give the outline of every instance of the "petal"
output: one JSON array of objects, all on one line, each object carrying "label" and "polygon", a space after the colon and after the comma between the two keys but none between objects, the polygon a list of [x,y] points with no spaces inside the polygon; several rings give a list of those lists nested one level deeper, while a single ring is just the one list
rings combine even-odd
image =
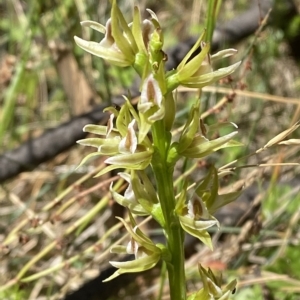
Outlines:
[{"label": "petal", "polygon": [[194,77],[190,77],[180,81],[181,85],[192,88],[200,88],[205,86],[231,74],[238,68],[241,62],[239,62],[227,67],[218,69],[217,71],[212,72],[199,76]]},{"label": "petal", "polygon": [[109,20],[106,22],[105,38],[98,44],[103,47],[108,48],[112,47],[115,42],[115,41],[112,35],[111,23],[111,19],[107,19]]},{"label": "petal", "polygon": [[193,198],[188,201],[188,214],[191,218],[195,220],[195,221],[200,219],[200,218],[204,219],[208,219],[209,218],[209,214],[205,204],[204,203],[201,198],[196,194],[194,194]]},{"label": "petal", "polygon": [[124,193],[124,196],[120,194],[113,190],[112,186],[114,185],[112,184],[111,183],[110,190],[112,196],[116,202],[123,206],[128,208],[133,214],[140,216],[144,216],[149,215],[149,212],[145,210],[143,206],[136,200],[136,197],[134,192],[132,188],[131,180],[131,176],[127,173],[121,172],[117,174],[129,183],[129,184],[127,188]]},{"label": "petal", "polygon": [[179,216],[180,222],[186,226],[184,227],[188,227],[191,228],[195,230],[205,230],[213,226],[218,225],[218,221],[215,219],[200,220],[196,221],[188,216]]},{"label": "petal", "polygon": [[199,47],[205,35],[205,30],[198,39],[194,45],[189,51],[179,65],[178,64],[177,70],[181,70],[186,64],[190,59],[195,52]]},{"label": "petal", "polygon": [[147,270],[155,266],[158,261],[159,261],[160,257],[160,253],[158,251],[157,253],[153,253],[152,255],[142,257],[138,259],[131,261],[120,262],[114,261],[110,261],[110,264],[115,267],[121,269],[120,271],[123,273],[130,272],[139,272]]},{"label": "petal", "polygon": [[112,185],[111,184],[110,191],[114,200],[119,204],[123,206],[128,208],[132,213],[133,214],[139,216],[148,216],[149,214],[149,212],[145,210],[141,204],[140,204],[135,200],[129,199],[123,196],[112,189]]},{"label": "petal", "polygon": [[160,252],[161,250],[155,246],[151,239],[144,234],[137,226],[133,217],[131,213],[129,213],[131,224],[128,223],[123,219],[119,217],[115,217],[118,219],[122,222],[124,226],[133,239],[142,247],[148,251],[145,252]]},{"label": "petal", "polygon": [[137,242],[132,238],[128,243],[126,249],[127,254],[134,254],[136,259],[138,258],[138,256],[139,246]]},{"label": "petal", "polygon": [[84,21],[80,22],[81,26],[85,27],[89,27],[101,33],[105,34],[107,29],[106,30],[107,25],[106,23],[106,26],[105,26],[97,22],[88,20],[86,21]]},{"label": "petal", "polygon": [[211,57],[211,61],[214,62],[212,61],[217,61],[217,60],[231,56],[237,53],[238,51],[235,49],[231,48],[229,49],[225,49],[220,51],[215,54],[214,53]]},{"label": "petal", "polygon": [[146,256],[132,261],[120,262],[110,261],[111,265],[115,266],[113,267],[120,268],[113,275],[103,281],[104,282],[106,282],[113,279],[122,274],[126,273],[130,273],[141,272],[152,268],[157,264],[161,257],[160,253],[154,253],[154,254],[150,256]]},{"label": "petal", "polygon": [[128,127],[127,134],[121,141],[119,145],[119,149],[120,153],[133,153],[136,151],[137,145],[137,138],[133,127],[135,123],[135,120],[133,120],[129,123]]},{"label": "petal", "polygon": [[127,154],[117,155],[109,158],[104,162],[111,164],[94,176],[98,177],[107,173],[113,170],[123,168],[123,169],[138,170],[143,170],[147,168],[151,161],[152,154],[149,154],[149,151],[145,151],[147,152],[143,152],[131,154]]},{"label": "petal", "polygon": [[122,245],[115,245],[110,248],[110,253],[121,254],[126,254],[127,252],[127,247],[126,247]]},{"label": "petal", "polygon": [[111,13],[111,18],[112,34],[114,38],[116,44],[120,50],[124,55],[126,57],[131,61],[130,65],[134,64],[135,54],[137,51],[137,47],[134,38],[130,29],[128,25],[125,20],[123,15],[116,3],[116,1],[113,1]]},{"label": "petal", "polygon": [[107,139],[110,135],[113,129],[113,126],[114,114],[111,114],[107,123],[106,137]]},{"label": "petal", "polygon": [[242,193],[244,191],[240,190],[242,191],[233,192],[225,194],[219,195],[216,198],[213,204],[209,207],[209,211],[212,215],[213,214],[220,208],[231,202],[235,201]]},{"label": "petal", "polygon": [[119,149],[120,139],[119,137],[114,137],[116,138],[106,139],[104,144],[98,148],[98,152],[100,152],[104,155],[109,156],[116,155],[119,153]]},{"label": "petal", "polygon": [[150,41],[150,37],[154,30],[154,26],[153,26],[152,22],[146,19],[147,20],[143,20],[142,27],[142,35],[144,44],[147,50]]},{"label": "petal", "polygon": [[192,59],[179,71],[178,72],[178,78],[181,83],[182,83],[186,80],[189,80],[191,76],[193,76],[197,71],[202,64],[210,50],[210,46],[207,42],[207,44],[205,44],[200,53]]},{"label": "petal", "polygon": [[78,166],[77,168],[80,168],[84,163],[85,165],[86,161],[95,156],[101,156],[102,154],[98,152],[94,152],[90,154],[83,158],[81,162]]},{"label": "petal", "polygon": [[101,146],[105,143],[105,139],[99,138],[88,138],[86,139],[78,140],[77,143],[81,145],[88,146],[90,146],[98,148]]},{"label": "petal", "polygon": [[106,60],[110,63],[117,66],[124,67],[131,66],[133,62],[133,59],[129,57],[129,58],[121,52],[116,49],[108,48],[102,46],[98,43],[91,41],[86,41],[76,36],[74,38],[77,45],[86,51],[92,54],[102,58]]},{"label": "petal", "polygon": [[137,46],[140,52],[147,53],[147,51],[149,40],[149,36],[151,32],[152,30],[153,32],[153,27],[152,23],[148,20],[144,20],[141,25],[140,11],[136,5],[134,8],[134,17],[133,21],[132,30],[133,35],[135,38]]},{"label": "petal", "polygon": [[123,172],[119,172],[118,175],[124,179],[128,184],[128,186],[124,193],[124,197],[128,199],[128,200],[135,201],[135,197],[132,187],[131,178],[130,174]]},{"label": "petal", "polygon": [[163,104],[157,111],[147,118],[151,122],[153,122],[163,119],[165,115],[165,107]]},{"label": "petal", "polygon": [[218,300],[229,300],[230,298],[230,296],[232,292],[230,291],[228,291],[224,293],[222,297],[218,298]]},{"label": "petal", "polygon": [[162,93],[159,86],[158,82],[154,79],[153,74],[150,74],[145,80],[143,84],[142,89],[140,100],[140,102],[138,106],[138,110],[144,113],[151,107],[154,105],[156,105],[161,108],[162,98]]},{"label": "petal", "polygon": [[213,248],[211,238],[209,234],[206,230],[196,230],[189,227],[186,227],[181,221],[181,225],[184,231],[185,231],[191,235],[197,238],[212,250]]},{"label": "petal", "polygon": [[[187,149],[191,144],[195,138],[196,134],[199,130],[200,109],[200,101],[197,101],[190,110],[189,115],[179,140],[179,145],[178,143],[177,151],[180,153]],[[201,136],[201,139],[202,137],[204,141],[206,138]]]},{"label": "petal", "polygon": [[217,139],[210,141],[208,140],[204,140],[204,137],[196,137],[188,148],[180,154],[187,157],[196,158],[200,158],[208,155],[211,153],[216,151],[222,147],[225,147],[225,144],[233,138],[238,132],[236,131],[231,133]]},{"label": "petal", "polygon": [[[119,167],[124,166],[126,167],[124,168],[140,169],[142,170],[148,166],[151,160],[152,154],[152,152],[148,151],[142,151],[144,152],[139,152],[131,154],[123,154],[114,156],[109,158],[105,160],[105,163],[109,164],[113,164],[119,166]],[[140,168],[136,167],[140,166]]]},{"label": "petal", "polygon": [[218,286],[209,278],[207,278],[207,282],[209,291],[212,295],[218,299],[223,295],[222,289]]},{"label": "petal", "polygon": [[84,132],[95,133],[93,134],[101,135],[105,136],[105,135],[107,131],[107,126],[100,125],[88,124],[89,125],[85,125],[83,129]]}]

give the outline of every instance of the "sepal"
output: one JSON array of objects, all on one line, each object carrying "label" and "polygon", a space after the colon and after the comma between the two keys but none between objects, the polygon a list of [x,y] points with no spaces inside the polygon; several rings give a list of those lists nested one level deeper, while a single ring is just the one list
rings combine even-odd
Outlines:
[{"label": "sepal", "polygon": [[208,210],[209,214],[213,215],[218,209],[227,204],[237,199],[241,195],[242,191],[233,192],[219,195],[218,193],[219,185],[219,179],[217,171],[215,167],[211,167],[208,173],[205,177],[197,186],[195,192],[204,202]]},{"label": "sepal", "polygon": [[204,136],[199,134],[195,136],[188,148],[181,152],[178,153],[181,155],[190,158],[201,158],[206,156],[222,148],[225,148],[235,146],[240,146],[240,144],[230,143],[229,142],[238,132],[236,131],[221,137],[214,140],[209,140],[205,137]]},{"label": "sepal", "polygon": [[190,111],[188,119],[186,123],[179,139],[177,150],[180,155],[182,153],[190,146],[199,130],[199,126],[200,112],[199,113],[200,107],[200,101],[198,100],[196,104],[194,104]]}]

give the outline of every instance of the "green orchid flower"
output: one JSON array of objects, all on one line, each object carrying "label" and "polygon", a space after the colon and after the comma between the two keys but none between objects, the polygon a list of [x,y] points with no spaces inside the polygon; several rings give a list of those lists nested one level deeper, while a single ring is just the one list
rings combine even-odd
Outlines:
[{"label": "green orchid flower", "polygon": [[105,282],[113,279],[122,274],[126,273],[130,273],[141,272],[152,268],[158,263],[162,256],[162,249],[154,244],[137,226],[133,217],[130,213],[130,224],[121,218],[117,217],[124,225],[131,237],[131,239],[127,246],[123,246],[119,245],[111,248],[112,253],[135,254],[135,260],[131,261],[122,262],[110,261],[110,264],[119,269],[113,275],[108,278],[104,280]]},{"label": "green orchid flower", "polygon": [[[127,23],[115,0],[111,0],[112,5],[111,17],[104,26],[94,21],[85,21],[80,23],[105,35],[99,43],[75,38],[76,43],[86,51],[104,59],[110,64],[122,67],[133,67],[141,79],[140,90],[141,94],[136,110],[127,97],[119,112],[114,106],[105,109],[110,115],[106,126],[100,125],[86,125],[83,130],[96,136],[78,141],[79,144],[95,147],[96,151],[83,158],[81,165],[91,157],[106,156],[105,162],[107,165],[96,177],[115,169],[127,169],[118,174],[128,186],[122,195],[111,184],[110,191],[115,201],[128,209],[129,222],[119,218],[129,233],[130,239],[127,245],[118,245],[111,248],[111,252],[134,255],[134,260],[121,262],[113,261],[109,262],[118,270],[104,281],[110,280],[124,273],[140,272],[152,268],[161,260],[165,262],[169,277],[170,293],[172,299],[186,299],[186,283],[184,267],[184,231],[196,237],[212,250],[212,242],[208,229],[215,225],[219,228],[219,223],[213,215],[220,207],[237,198],[238,192],[219,195],[219,174],[215,168],[211,168],[207,175],[196,186],[192,194],[188,195],[188,182],[184,183],[179,197],[175,197],[173,179],[175,164],[181,158],[202,158],[220,149],[242,145],[232,140],[237,131],[212,139],[213,132],[231,124],[205,125],[200,118],[200,98],[192,107],[187,121],[178,140],[172,133],[176,112],[176,88],[181,85],[192,88],[201,88],[233,73],[239,66],[240,62],[222,69],[214,69],[214,62],[237,53],[235,49],[229,49],[210,55],[210,45],[204,42],[205,31],[175,70],[165,72],[167,56],[163,50],[164,44],[164,35],[156,14],[148,9],[151,19],[142,21],[138,7],[134,7],[132,23]],[[221,281],[210,272],[199,266],[199,270],[203,283],[203,288],[190,296],[188,300],[228,300],[237,282],[232,282],[224,289],[221,285]],[[149,216],[155,219],[163,229],[166,240],[166,245],[155,244],[139,229],[133,216]]]},{"label": "green orchid flower", "polygon": [[113,182],[110,187],[110,191],[115,201],[121,205],[128,208],[133,214],[140,216],[145,216],[149,215],[149,214],[137,200],[134,192],[132,186],[132,179],[130,174],[123,172],[119,172],[118,175],[125,180],[128,184],[128,185],[123,195],[120,194],[113,190]]},{"label": "green orchid flower", "polygon": [[212,250],[212,245],[211,238],[207,230],[209,228],[216,225],[219,227],[219,223],[217,219],[212,216],[209,212],[204,202],[198,195],[194,193],[193,197],[186,203],[187,195],[187,183],[185,183],[185,186],[182,191],[177,202],[175,210],[179,218],[180,223],[183,230],[199,239]]},{"label": "green orchid flower", "polygon": [[[178,142],[174,142],[172,146],[173,151],[175,151],[177,155],[176,159],[180,156],[184,156],[188,158],[201,158],[206,156],[220,149],[224,148],[241,146],[243,144],[237,142],[231,139],[239,132],[235,131],[224,136],[218,138],[214,140],[209,140],[207,137],[207,133],[210,129],[210,127],[205,125],[200,118],[200,101],[197,101],[192,107],[190,111],[188,119],[185,125],[181,134]],[[237,126],[235,124],[231,124],[236,128]]]},{"label": "green orchid flower", "polygon": [[202,181],[197,185],[195,189],[195,193],[203,200],[208,210],[209,214],[213,215],[218,209],[227,204],[235,200],[240,196],[242,191],[239,191],[222,194],[218,194],[219,186],[219,177],[217,171],[215,167],[211,167],[208,173]]},{"label": "green orchid flower", "polygon": [[[134,119],[129,122],[129,119],[125,122],[118,122],[122,116],[121,112],[117,118],[117,130],[113,126],[114,113],[110,115],[107,126],[97,125],[86,125],[83,130],[87,132],[103,135],[103,138],[89,138],[77,141],[77,143],[87,146],[92,146],[97,148],[98,152],[87,155],[82,161],[80,165],[84,164],[89,159],[92,157],[101,155],[110,156],[104,161],[111,166],[105,168],[95,176],[99,176],[118,168],[137,170],[143,170],[150,164],[153,150],[149,145],[139,144],[135,131],[135,126],[136,120]],[[124,127],[127,123],[127,128],[125,132]]]},{"label": "green orchid flower", "polygon": [[[151,38],[151,36],[154,31],[153,20],[152,22],[148,20],[141,21],[139,9],[135,6],[134,11],[133,22],[130,24],[127,23],[115,0],[113,0],[112,3],[111,18],[107,21],[105,26],[93,21],[85,21],[81,22],[82,26],[88,27],[104,34],[104,38],[99,43],[91,41],[87,41],[75,36],[74,38],[77,45],[86,51],[94,55],[102,58],[111,64],[121,67],[133,66],[138,73],[142,76],[149,62],[148,55],[148,48]],[[152,15],[151,11],[149,10],[150,14]]]},{"label": "green orchid flower", "polygon": [[216,277],[210,269],[207,270],[200,265],[202,264],[199,264],[199,272],[202,280],[203,286],[203,288],[197,292],[192,294],[188,298],[188,300],[229,300],[231,295],[235,292],[237,282],[236,281],[236,280],[231,281],[226,287],[222,289],[222,277]]},{"label": "green orchid flower", "polygon": [[[241,62],[238,62],[230,66],[213,71],[211,63],[215,61],[232,55],[236,53],[236,49],[229,49],[221,51],[214,55],[210,56],[209,52],[210,48],[210,45],[203,42],[205,31],[199,38],[195,44],[182,61],[178,66],[176,70],[170,71],[167,75],[167,87],[168,91],[174,90],[176,88],[180,85],[191,88],[201,88],[229,75],[233,73],[239,66]],[[197,50],[201,45],[201,50],[199,54],[192,58],[192,56]]]},{"label": "green orchid flower", "polygon": [[143,140],[146,135],[149,131],[152,124],[156,121],[163,119],[165,115],[165,100],[163,96],[159,85],[157,81],[151,73],[145,80],[142,86],[141,96],[138,104],[138,108],[139,114],[141,121],[141,128],[139,134],[139,140]]},{"label": "green orchid flower", "polygon": [[183,151],[178,153],[182,156],[184,156],[190,158],[201,158],[207,156],[212,153],[220,149],[224,148],[240,146],[240,143],[236,143],[235,141],[231,141],[234,136],[239,132],[235,131],[226,135],[213,140],[210,140],[201,134],[197,134],[193,139],[190,145]]},{"label": "green orchid flower", "polygon": [[165,226],[165,220],[162,211],[161,205],[158,199],[157,193],[153,185],[144,170],[138,171],[132,171],[131,184],[132,182],[132,188],[137,199],[137,201],[143,208],[150,215],[163,227]]}]

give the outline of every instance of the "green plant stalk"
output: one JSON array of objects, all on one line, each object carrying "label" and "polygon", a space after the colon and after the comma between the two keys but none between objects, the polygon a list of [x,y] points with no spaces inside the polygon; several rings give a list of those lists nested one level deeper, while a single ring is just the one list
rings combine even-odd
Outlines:
[{"label": "green plant stalk", "polygon": [[[16,102],[16,96],[17,90],[20,84],[23,79],[28,54],[26,56],[17,68],[17,70],[11,85],[9,89],[7,90],[4,101],[3,109],[0,115],[1,122],[0,129],[0,141],[2,141],[5,133],[7,130],[13,117],[14,110]],[[29,46],[26,50],[26,54],[30,53],[29,52]]]},{"label": "green plant stalk", "polygon": [[32,266],[53,249],[54,249],[58,242],[56,239],[55,241],[53,241],[44,248],[28,262],[25,265],[19,272],[16,277],[16,281],[20,281],[22,278]]},{"label": "green plant stalk", "polygon": [[167,248],[171,256],[170,261],[167,261],[167,269],[169,278],[170,296],[170,300],[186,300],[186,285],[184,263],[185,258],[183,245],[184,239],[184,232],[180,225],[179,219],[174,212],[176,203],[175,199],[173,183],[173,173],[174,167],[167,164],[167,154],[170,143],[171,137],[170,133],[164,131],[163,120],[153,124],[153,142],[155,150],[152,161],[152,165],[156,180],[157,188],[161,206],[165,221],[165,234],[167,242]]},{"label": "green plant stalk", "polygon": [[17,281],[15,277],[14,279],[13,279],[9,281],[4,285],[0,286],[0,293],[1,293],[6,290],[12,287],[18,283],[18,279]]},{"label": "green plant stalk", "polygon": [[28,21],[26,25],[23,30],[23,33],[25,37],[22,49],[21,57],[20,62],[16,70],[14,77],[10,86],[7,90],[4,99],[3,104],[3,108],[0,112],[0,143],[2,142],[5,134],[13,118],[14,113],[15,109],[17,92],[19,87],[21,83],[24,78],[26,64],[29,58],[30,54],[32,39],[32,28],[31,30],[32,23],[36,10],[36,6],[32,4],[29,14]]},{"label": "green plant stalk", "polygon": [[208,7],[208,11],[206,23],[206,36],[205,41],[209,43],[211,43],[217,17],[220,8],[221,2],[223,0],[210,0],[209,3]]}]

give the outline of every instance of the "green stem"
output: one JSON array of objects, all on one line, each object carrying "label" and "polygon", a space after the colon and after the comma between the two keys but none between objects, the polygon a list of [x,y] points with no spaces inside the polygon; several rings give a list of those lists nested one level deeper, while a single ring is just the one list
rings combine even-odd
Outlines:
[{"label": "green stem", "polygon": [[220,7],[221,3],[221,0],[209,0],[207,17],[206,24],[206,29],[207,31],[205,40],[210,43],[212,42],[213,30],[214,32],[215,25]]},{"label": "green stem", "polygon": [[164,130],[163,121],[158,121],[153,126],[153,141],[155,149],[152,162],[152,166],[155,174],[158,193],[162,210],[166,224],[164,229],[167,242],[167,247],[171,255],[171,261],[167,262],[167,269],[169,278],[170,294],[170,300],[186,300],[186,288],[184,262],[185,261],[183,244],[184,240],[184,233],[180,225],[179,219],[175,212],[175,203],[176,205],[173,183],[173,166],[167,165],[167,154],[170,143],[170,135]]}]

